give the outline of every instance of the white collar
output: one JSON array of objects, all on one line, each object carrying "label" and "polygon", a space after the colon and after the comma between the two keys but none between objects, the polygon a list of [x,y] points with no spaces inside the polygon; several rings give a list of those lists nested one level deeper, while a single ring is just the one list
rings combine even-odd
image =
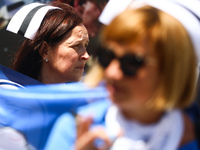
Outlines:
[{"label": "white collar", "polygon": [[122,136],[116,139],[111,149],[112,150],[122,150],[120,149],[127,150],[161,150],[159,149],[166,150],[175,150],[178,148],[183,132],[183,123],[182,116],[180,110],[173,110],[166,112],[166,114],[162,117],[160,121],[155,124],[149,125],[143,125],[139,123],[133,121],[129,121],[124,118],[116,106],[111,106],[108,111],[105,122],[107,132],[112,138],[117,136],[121,129],[124,131]]}]

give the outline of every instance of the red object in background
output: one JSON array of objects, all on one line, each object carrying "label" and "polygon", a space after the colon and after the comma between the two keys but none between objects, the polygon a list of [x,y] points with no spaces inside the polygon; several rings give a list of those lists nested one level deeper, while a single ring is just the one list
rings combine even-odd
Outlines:
[{"label": "red object in background", "polygon": [[98,18],[100,15],[105,5],[107,0],[54,0],[57,1],[65,3],[72,5],[75,9],[83,18],[83,22],[88,31],[90,37],[95,37],[98,33],[100,26],[100,22],[99,24]]},{"label": "red object in background", "polygon": [[105,5],[104,1],[101,2],[103,3],[98,3],[97,1],[93,0],[74,0],[74,7],[77,12],[83,17],[83,22],[87,29],[89,33],[90,37],[93,37],[98,33],[100,24],[99,23],[98,18],[100,15]]}]

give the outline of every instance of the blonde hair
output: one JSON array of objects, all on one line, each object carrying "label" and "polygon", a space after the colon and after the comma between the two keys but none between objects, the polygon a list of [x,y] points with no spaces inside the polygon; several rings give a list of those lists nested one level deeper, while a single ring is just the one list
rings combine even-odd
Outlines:
[{"label": "blonde hair", "polygon": [[132,42],[135,42],[145,37],[148,41],[150,49],[155,55],[158,60],[158,63],[161,75],[161,85],[159,88],[159,93],[152,103],[157,108],[164,110],[175,108],[183,108],[189,106],[193,102],[196,86],[197,75],[196,71],[197,67],[195,54],[193,46],[185,28],[176,19],[169,15],[155,8],[149,6],[145,6],[134,10],[130,8],[118,16],[107,26],[103,30],[101,37],[102,42],[106,44],[110,41],[117,42],[121,44],[128,44]]}]

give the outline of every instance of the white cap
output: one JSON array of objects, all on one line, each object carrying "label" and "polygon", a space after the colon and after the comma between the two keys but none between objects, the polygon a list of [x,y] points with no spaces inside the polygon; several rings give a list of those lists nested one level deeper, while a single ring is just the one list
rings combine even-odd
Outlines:
[{"label": "white cap", "polygon": [[48,11],[48,10],[57,9],[62,9],[60,8],[44,4],[38,3],[31,3],[21,8],[12,18],[9,23],[7,27],[7,30],[17,34],[23,35],[25,37],[31,39],[33,39],[36,33],[40,26],[43,19]]},{"label": "white cap", "polygon": [[107,3],[100,16],[99,19],[100,22],[106,25],[108,25],[112,20],[113,19],[119,14],[125,10],[132,1],[133,0],[109,0],[109,2]]}]

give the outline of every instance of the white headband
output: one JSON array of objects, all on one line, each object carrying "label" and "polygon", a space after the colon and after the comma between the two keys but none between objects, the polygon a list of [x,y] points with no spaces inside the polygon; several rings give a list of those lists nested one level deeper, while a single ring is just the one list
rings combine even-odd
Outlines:
[{"label": "white headband", "polygon": [[48,10],[57,9],[62,9],[57,7],[46,5],[47,4],[35,3],[31,3],[21,8],[12,18],[9,23],[7,27],[7,30],[15,33],[18,34],[22,35],[27,38],[32,39],[33,39],[36,33],[40,26],[43,19],[48,11]]},{"label": "white headband", "polygon": [[[145,5],[149,5],[165,12],[169,14],[175,18],[184,26],[188,33],[190,37],[197,55],[198,62],[198,66],[200,66],[200,1],[198,0],[125,0],[127,1],[126,5],[127,7],[126,8],[124,7],[117,10],[111,9],[116,6],[112,4],[112,1],[115,2],[114,0],[110,0],[103,11],[99,19],[101,22],[107,25],[108,24],[119,14],[127,8],[132,8],[132,9],[140,7]],[[125,1],[121,2],[121,4]],[[120,5],[120,3],[117,4]]]},{"label": "white headband", "polygon": [[99,18],[99,21],[104,24],[107,25],[119,14],[125,10],[132,1],[133,0],[109,0],[102,12]]}]

